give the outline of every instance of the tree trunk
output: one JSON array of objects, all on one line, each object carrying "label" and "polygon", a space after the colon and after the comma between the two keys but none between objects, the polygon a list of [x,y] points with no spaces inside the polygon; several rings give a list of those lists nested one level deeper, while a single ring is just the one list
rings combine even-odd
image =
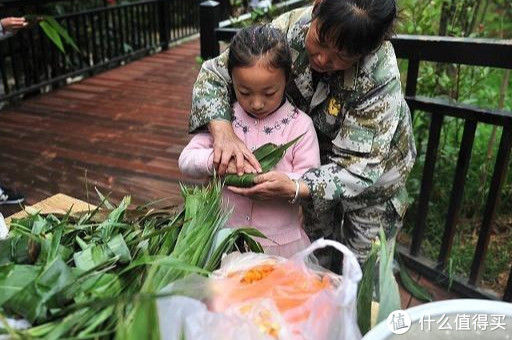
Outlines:
[{"label": "tree trunk", "polygon": [[472,16],[467,34],[466,36],[468,36],[473,32],[474,32],[476,24],[477,24],[477,19],[479,12],[481,6],[482,0],[476,0],[476,4],[474,6]]}]

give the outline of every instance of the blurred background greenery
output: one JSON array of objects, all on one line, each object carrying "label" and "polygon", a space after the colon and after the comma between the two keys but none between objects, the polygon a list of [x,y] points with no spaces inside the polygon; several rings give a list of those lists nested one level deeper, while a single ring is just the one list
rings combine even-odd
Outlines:
[{"label": "blurred background greenery", "polygon": [[[434,0],[430,1],[400,0],[401,18],[396,32],[404,34],[433,35],[477,38],[512,39],[512,3],[508,0]],[[483,67],[463,66],[421,62],[418,83],[418,94],[433,97],[439,97],[484,108],[512,111],[512,103],[510,70]],[[477,130],[457,231],[447,270],[452,274],[467,276],[472,261],[495,159],[502,129],[479,123]],[[449,118],[444,122],[434,180],[435,184],[430,202],[426,233],[422,248],[423,254],[435,260],[438,256],[459,148],[464,123],[461,119]],[[505,287],[512,259],[512,172],[509,171],[498,208],[482,276],[482,285],[502,294]],[[414,127],[419,156],[409,180],[408,187],[413,201],[406,217],[406,226],[401,241],[406,243],[413,227],[428,136],[430,114],[414,114]],[[405,84],[407,61],[400,61],[401,73]]]}]

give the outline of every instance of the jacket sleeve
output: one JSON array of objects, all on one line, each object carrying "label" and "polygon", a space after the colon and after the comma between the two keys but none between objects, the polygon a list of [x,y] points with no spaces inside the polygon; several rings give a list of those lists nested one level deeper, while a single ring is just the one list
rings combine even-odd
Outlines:
[{"label": "jacket sleeve", "polygon": [[193,137],[189,144],[185,147],[181,153],[178,161],[179,167],[182,173],[193,178],[203,178],[211,176],[213,173],[213,140],[210,134],[206,133],[199,133]]},{"label": "jacket sleeve", "polygon": [[301,139],[292,147],[293,161],[293,170],[287,174],[290,179],[298,179],[307,171],[313,168],[318,168],[320,165],[320,158],[319,143],[312,120],[306,116],[305,130],[300,133],[304,133]]},{"label": "jacket sleeve", "polygon": [[208,60],[203,63],[200,71],[193,88],[192,97],[192,105],[189,120],[189,131],[193,132],[205,126],[212,120],[220,119],[221,120],[231,121],[232,113],[230,98],[231,79],[227,69],[228,49],[216,58]]},{"label": "jacket sleeve", "polygon": [[[350,200],[358,197],[367,189],[374,190],[376,182],[381,187],[391,187],[395,184],[402,183],[407,176],[413,163],[414,159],[402,163],[402,156],[411,152],[415,154],[414,143],[410,144],[411,138],[405,138],[405,145],[392,146],[397,127],[401,119],[408,119],[409,111],[401,93],[399,77],[391,77],[384,82],[371,89],[360,99],[354,107],[348,109],[341,127],[331,145],[332,149],[330,162],[308,172],[301,178],[307,183],[313,199],[336,200]],[[394,166],[391,158],[396,157],[396,164]]]},{"label": "jacket sleeve", "polygon": [[[208,60],[203,63],[193,88],[192,97],[192,105],[189,117],[189,131],[193,132],[207,125],[211,120],[220,120],[231,121],[232,116],[231,99],[234,95],[231,90],[232,82],[227,68],[228,56],[229,52],[227,48],[222,54],[215,58]],[[289,29],[289,25],[290,13],[285,13],[274,20],[273,25],[285,32]]]}]

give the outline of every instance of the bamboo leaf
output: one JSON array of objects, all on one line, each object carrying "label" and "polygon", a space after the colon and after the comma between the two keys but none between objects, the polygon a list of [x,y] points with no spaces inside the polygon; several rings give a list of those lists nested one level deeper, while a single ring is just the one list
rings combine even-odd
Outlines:
[{"label": "bamboo leaf", "polygon": [[102,202],[102,206],[104,204],[106,208],[111,210],[115,209],[115,205],[114,207],[103,194],[95,187],[95,190],[99,197],[101,202]]},{"label": "bamboo leaf", "polygon": [[373,296],[375,280],[375,276],[376,264],[380,246],[375,243],[372,243],[372,247],[370,253],[363,266],[363,275],[358,287],[357,300],[357,309],[358,323],[360,330],[363,335],[369,331],[371,327],[371,307]]},{"label": "bamboo leaf", "polygon": [[428,290],[420,285],[411,277],[402,261],[399,261],[400,268],[399,273],[400,271],[400,279],[402,283],[404,288],[416,298],[420,300],[429,302],[433,301],[432,297]]},{"label": "bamboo leaf", "polygon": [[127,263],[131,261],[131,257],[130,252],[126,244],[122,235],[118,234],[111,238],[111,239],[107,244],[108,248],[112,251],[113,254],[119,257],[119,261],[122,263]]},{"label": "bamboo leaf", "polygon": [[0,307],[13,296],[23,290],[28,285],[35,280],[41,269],[40,267],[29,265],[11,265],[0,266]]},{"label": "bamboo leaf", "polygon": [[[296,143],[304,134],[301,135],[289,142],[278,146],[272,143],[266,143],[254,151],[254,155],[260,164],[264,173],[269,171],[275,167],[280,161],[289,147]],[[224,184],[228,186],[245,187],[251,187],[254,183],[255,174],[245,174],[241,176],[234,174],[229,174],[224,177]]]},{"label": "bamboo leaf", "polygon": [[59,258],[56,258],[43,269],[35,280],[28,285],[21,291],[10,299],[4,304],[5,308],[14,312],[22,316],[32,323],[36,321],[43,321],[47,318],[49,306],[45,303],[65,287],[73,282],[74,278],[69,267]]},{"label": "bamboo leaf", "polygon": [[239,187],[246,188],[250,187],[254,185],[254,179],[256,175],[251,173],[247,173],[240,176],[235,174],[229,174],[225,176],[224,180],[224,184],[227,186],[234,186]]},{"label": "bamboo leaf", "polygon": [[6,239],[0,240],[0,266],[3,266],[12,263],[11,256],[11,242],[12,240],[13,239],[10,238]]},{"label": "bamboo leaf", "polygon": [[79,52],[79,49],[74,41],[70,36],[67,30],[58,23],[53,17],[49,16],[44,16],[44,20],[63,38],[66,43],[72,46],[75,50],[75,51]]},{"label": "bamboo leaf", "polygon": [[75,238],[76,242],[83,251],[85,249],[88,248],[88,244],[84,241],[77,235]]},{"label": "bamboo leaf", "polygon": [[61,40],[60,36],[56,30],[47,22],[46,21],[42,21],[38,23],[47,36],[59,49],[62,53],[65,53],[65,50]]},{"label": "bamboo leaf", "polygon": [[392,264],[394,256],[395,240],[394,238],[387,242],[383,229],[381,227],[380,234],[380,246],[379,277],[379,310],[377,318],[377,322],[379,322],[386,319],[391,312],[400,309],[400,297],[398,285],[393,274],[392,268]]},{"label": "bamboo leaf", "polygon": [[87,271],[91,269],[101,265],[107,262],[112,259],[114,255],[106,245],[94,245],[90,246],[82,251],[75,253],[73,257],[74,261],[76,267],[82,270]]}]

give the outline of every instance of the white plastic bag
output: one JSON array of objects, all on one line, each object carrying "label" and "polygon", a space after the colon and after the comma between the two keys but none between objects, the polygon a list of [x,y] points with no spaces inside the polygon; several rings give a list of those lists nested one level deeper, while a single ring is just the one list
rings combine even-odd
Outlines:
[{"label": "white plastic bag", "polygon": [[5,239],[7,238],[9,231],[9,229],[8,229],[4,218],[2,214],[0,212],[0,240]]},{"label": "white plastic bag", "polygon": [[[321,239],[314,242],[306,249],[287,259],[269,255],[250,253],[233,253],[223,258],[220,269],[214,272],[209,279],[189,277],[166,288],[167,292],[177,292],[203,300],[175,296],[161,299],[157,302],[160,324],[161,338],[166,340],[189,339],[255,339],[356,340],[361,338],[357,323],[356,301],[357,285],[362,275],[361,270],[354,255],[346,247],[335,241]],[[342,276],[314,266],[308,259],[314,250],[331,246],[344,254]],[[190,287],[190,291],[184,291],[184,287]],[[294,280],[303,276],[304,280]],[[257,277],[252,282],[253,274]]]}]

